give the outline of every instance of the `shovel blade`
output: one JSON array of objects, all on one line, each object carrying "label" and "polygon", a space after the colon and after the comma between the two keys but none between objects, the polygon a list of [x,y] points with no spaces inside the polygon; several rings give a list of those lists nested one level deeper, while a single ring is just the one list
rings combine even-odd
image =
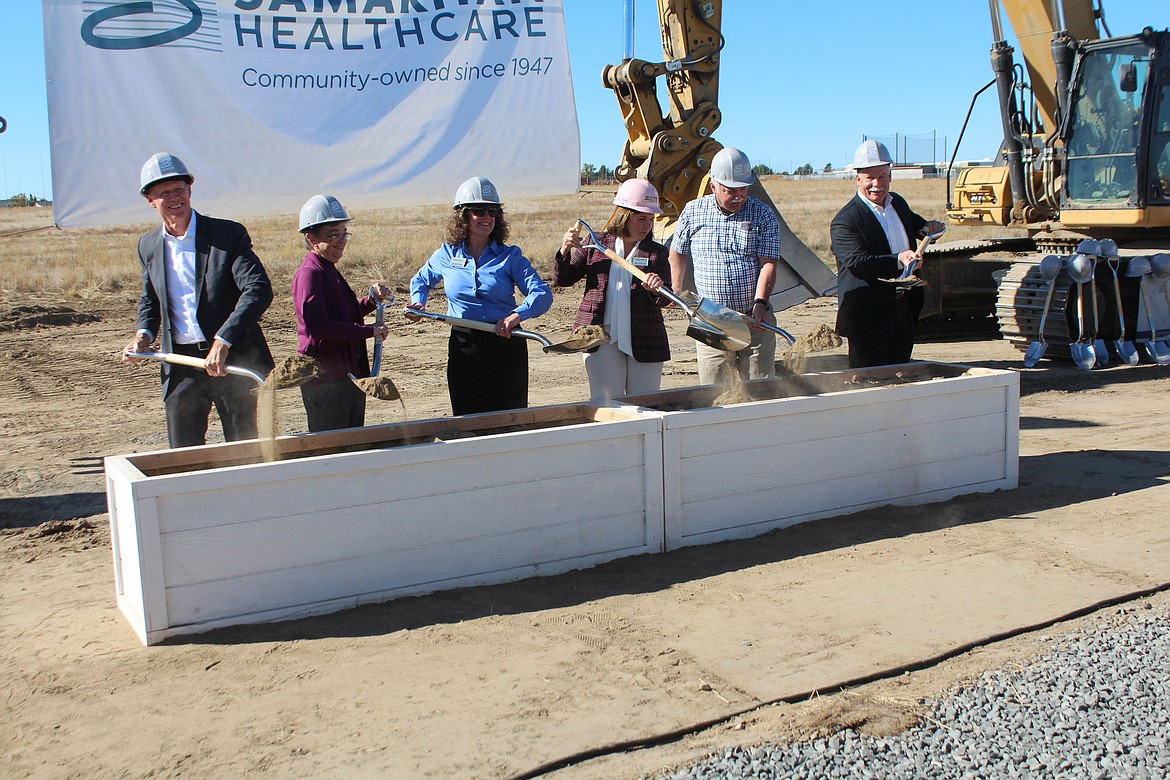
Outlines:
[{"label": "shovel blade", "polygon": [[544,353],[557,354],[570,354],[584,352],[602,345],[608,342],[609,338],[593,337],[595,338],[570,339],[560,343],[554,343],[543,347]]},{"label": "shovel blade", "polygon": [[1170,364],[1170,345],[1163,341],[1156,342],[1148,342],[1146,346],[1150,355],[1154,362],[1160,365],[1165,365]]},{"label": "shovel blade", "polygon": [[738,351],[750,346],[750,341],[744,341],[713,327],[697,317],[691,319],[687,330],[686,335],[709,346],[725,351]]},{"label": "shovel blade", "polygon": [[1109,355],[1107,347],[1103,339],[1095,339],[1092,345],[1097,367],[1106,367],[1109,362]]},{"label": "shovel blade", "polygon": [[1025,367],[1034,367],[1038,361],[1042,358],[1047,348],[1047,342],[1041,341],[1033,341],[1029,346],[1025,353],[1024,362]]},{"label": "shovel blade", "polygon": [[1116,340],[1114,344],[1117,354],[1123,361],[1129,365],[1134,366],[1139,365],[1140,357],[1133,343],[1129,341],[1121,340]]},{"label": "shovel blade", "polygon": [[1073,342],[1070,346],[1070,352],[1077,366],[1083,370],[1091,370],[1096,364],[1097,359],[1092,347],[1090,344],[1083,342]]}]

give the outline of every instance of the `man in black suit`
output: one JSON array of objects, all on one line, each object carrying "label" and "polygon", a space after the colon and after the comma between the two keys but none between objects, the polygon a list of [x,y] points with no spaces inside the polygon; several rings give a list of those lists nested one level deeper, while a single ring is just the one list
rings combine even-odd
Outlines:
[{"label": "man in black suit", "polygon": [[940,233],[946,227],[938,221],[928,221],[911,210],[903,197],[889,191],[892,161],[887,148],[879,142],[867,140],[856,150],[854,163],[858,192],[837,214],[830,225],[831,249],[837,260],[838,274],[838,296],[837,333],[848,340],[849,365],[854,368],[909,362],[914,344],[914,326],[925,300],[922,288],[897,285],[879,280],[896,278],[907,268],[912,273],[924,259],[916,250],[916,237]]},{"label": "man in black suit", "polygon": [[157,335],[163,351],[206,359],[206,371],[162,363],[162,385],[170,447],[204,445],[211,406],[215,405],[227,441],[256,438],[258,433],[256,397],[249,392],[256,386],[251,380],[226,373],[229,363],[267,375],[275,364],[258,322],[273,299],[270,281],[245,228],[237,223],[196,214],[189,202],[194,178],[180,159],[168,153],[158,153],[145,162],[140,175],[141,193],[162,218],[162,225],[141,237],[138,246],[143,288],[138,307],[136,337],[124,348],[129,352],[146,352]]}]

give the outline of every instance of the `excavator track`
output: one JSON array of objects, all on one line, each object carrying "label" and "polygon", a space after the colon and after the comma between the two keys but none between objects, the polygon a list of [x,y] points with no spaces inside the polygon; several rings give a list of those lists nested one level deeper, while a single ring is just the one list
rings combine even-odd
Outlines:
[{"label": "excavator track", "polygon": [[[1011,266],[1000,281],[995,309],[1000,335],[1023,352],[1032,341],[1039,341],[1039,330],[1049,283],[1039,274],[1039,265],[1035,262],[1020,262]],[[1053,282],[1053,294],[1044,329],[1044,338],[1048,345],[1046,356],[1071,358],[1069,343],[1076,339],[1074,312],[1076,297],[1072,293],[1075,284],[1063,269]]]},{"label": "excavator track", "polygon": [[1034,254],[1034,245],[1028,237],[953,241],[932,245],[926,250],[924,263],[918,274],[927,282],[924,307],[916,328],[916,341],[995,339],[999,337],[996,313],[998,278],[1023,257]]}]

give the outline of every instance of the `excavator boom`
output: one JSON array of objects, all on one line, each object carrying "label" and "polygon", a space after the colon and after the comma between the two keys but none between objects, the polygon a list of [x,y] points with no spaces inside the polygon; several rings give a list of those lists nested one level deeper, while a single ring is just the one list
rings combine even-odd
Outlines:
[{"label": "excavator boom", "polygon": [[[602,84],[614,92],[629,136],[614,174],[621,181],[636,177],[649,179],[659,191],[663,212],[655,232],[661,237],[668,237],[684,205],[708,192],[708,172],[711,160],[723,146],[712,138],[722,119],[718,104],[719,61],[724,44],[722,32],[722,0],[657,0],[657,10],[662,39],[663,60],[654,62],[634,58],[629,50],[621,63],[603,69]],[[774,309],[782,310],[814,297],[828,294],[836,283],[835,274],[790,229],[757,179],[750,193],[776,211],[781,223],[783,252],[771,301]],[[667,105],[665,112],[658,99],[658,82],[664,80]],[[629,11],[634,0],[625,0]]]}]

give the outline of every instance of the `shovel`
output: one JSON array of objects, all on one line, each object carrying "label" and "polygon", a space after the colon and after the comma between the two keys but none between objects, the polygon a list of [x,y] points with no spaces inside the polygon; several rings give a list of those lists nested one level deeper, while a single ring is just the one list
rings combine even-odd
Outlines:
[{"label": "shovel", "polygon": [[[1170,304],[1170,262],[1170,254],[1164,253],[1159,253],[1150,257],[1149,260],[1152,275],[1161,282],[1162,289],[1167,297],[1168,304]],[[1160,342],[1160,348],[1163,353],[1170,353],[1170,344],[1165,338]]]},{"label": "shovel", "polygon": [[1092,330],[1094,337],[1091,343],[1098,367],[1104,367],[1108,364],[1109,358],[1107,347],[1103,339],[1099,336],[1100,322],[1095,286],[1095,273],[1096,261],[1104,254],[1104,250],[1110,248],[1116,254],[1116,244],[1110,239],[1101,240],[1085,239],[1078,244],[1077,252],[1091,258],[1092,262],[1089,267],[1088,292],[1092,309]]},{"label": "shovel", "polygon": [[[926,281],[914,275],[914,266],[905,266],[899,276],[891,279],[878,279],[880,281],[894,284],[901,287],[914,287],[926,285]],[[919,239],[916,249],[917,254],[922,255],[928,246],[938,237],[945,233],[945,228],[933,234],[928,234]]]},{"label": "shovel", "polygon": [[[544,351],[551,354],[570,354],[583,352],[608,342],[608,337],[602,335],[575,337],[559,343],[554,343],[540,334],[517,328],[512,331],[512,335],[536,341],[541,344]],[[407,309],[406,313],[446,323],[449,325],[487,332],[495,332],[495,324],[460,318],[413,309]]]},{"label": "shovel", "polygon": [[1107,263],[1112,273],[1114,285],[1115,302],[1117,310],[1119,329],[1119,336],[1114,342],[1114,346],[1120,358],[1133,367],[1139,363],[1140,357],[1132,341],[1125,339],[1126,326],[1119,285],[1118,271],[1119,261],[1115,254],[1107,257]]},{"label": "shovel", "polygon": [[[139,359],[146,359],[194,368],[206,370],[206,359],[176,353],[158,352],[144,353],[125,351],[123,356]],[[259,386],[265,385],[265,377],[253,370],[236,366],[226,366],[225,369],[228,374],[249,378]]]},{"label": "shovel", "polygon": [[1078,328],[1078,339],[1069,343],[1070,354],[1077,366],[1084,370],[1091,370],[1097,363],[1097,356],[1090,342],[1084,341],[1086,333],[1084,311],[1085,285],[1092,280],[1093,272],[1093,261],[1091,257],[1078,252],[1072,256],[1068,262],[1068,271],[1070,276],[1078,286],[1077,314]]},{"label": "shovel", "polygon": [[1044,354],[1047,348],[1047,344],[1044,334],[1045,326],[1053,295],[1056,278],[1064,266],[1064,260],[1057,255],[1047,255],[1039,263],[1039,274],[1047,281],[1048,285],[1037,336],[1038,340],[1031,343],[1025,353],[1024,365],[1029,368],[1034,366]]},{"label": "shovel", "polygon": [[[656,291],[678,305],[690,318],[687,333],[689,337],[715,348],[727,351],[738,351],[749,347],[752,340],[751,329],[741,313],[699,297],[686,300],[664,285]],[[589,232],[591,243],[584,246],[601,251],[611,260],[644,283],[647,277],[646,273],[603,245],[587,223],[581,219],[576,221]]]},{"label": "shovel", "polygon": [[[401,396],[396,386],[389,377],[379,376],[380,366],[382,356],[383,336],[376,336],[370,376],[362,378],[356,377],[352,374],[347,375],[360,390],[368,396],[380,400],[398,400],[402,402]],[[386,300],[376,298],[374,287],[369,290],[369,297],[375,300],[375,326],[383,325],[385,308],[394,301],[393,296]]]},{"label": "shovel", "polygon": [[1144,280],[1140,278],[1150,273],[1152,269],[1150,259],[1143,256],[1131,258],[1125,275],[1132,277],[1138,277],[1139,290],[1144,308],[1147,316],[1147,322],[1150,332],[1150,338],[1143,346],[1151,360],[1160,365],[1170,364],[1170,350],[1164,342],[1158,341],[1152,313],[1145,291]]}]

